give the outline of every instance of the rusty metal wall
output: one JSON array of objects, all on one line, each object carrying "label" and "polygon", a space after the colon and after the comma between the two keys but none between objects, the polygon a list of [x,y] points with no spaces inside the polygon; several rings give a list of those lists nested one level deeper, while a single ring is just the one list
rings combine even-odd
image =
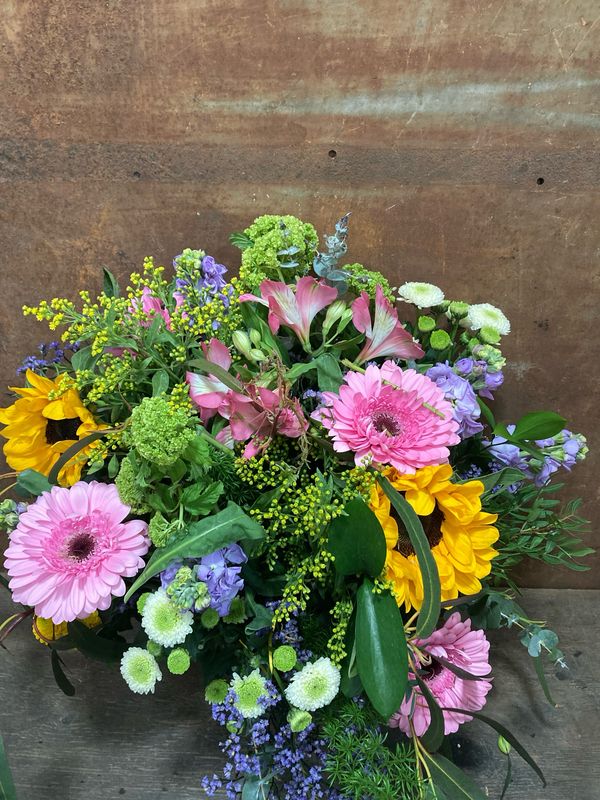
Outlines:
[{"label": "rusty metal wall", "polygon": [[[599,278],[600,8],[597,0],[141,0],[0,0],[0,349],[0,386],[13,380],[14,365],[47,335],[35,322],[19,318],[20,304],[99,284],[99,265],[107,265],[123,277],[149,253],[167,262],[185,246],[203,246],[234,268],[238,255],[225,238],[261,212],[290,212],[312,220],[324,231],[346,210],[353,210],[351,258],[389,273],[396,281],[419,279],[440,283],[450,296],[499,304],[512,320],[514,332],[505,343],[510,365],[502,402],[506,420],[529,409],[556,408],[589,437],[594,453],[568,483],[586,498],[585,512],[598,523],[600,449],[597,375]],[[587,575],[528,567],[523,576],[530,585],[599,586],[599,559]]]}]

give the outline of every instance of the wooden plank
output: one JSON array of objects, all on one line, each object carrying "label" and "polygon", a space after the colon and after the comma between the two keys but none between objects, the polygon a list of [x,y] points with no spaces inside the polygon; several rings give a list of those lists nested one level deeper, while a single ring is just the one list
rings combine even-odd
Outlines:
[{"label": "wooden plank", "polygon": [[[127,800],[198,800],[200,776],[218,771],[221,759],[218,749],[220,728],[211,720],[202,697],[199,677],[194,669],[184,677],[165,676],[153,697],[132,696],[115,668],[65,653],[70,676],[78,691],[73,699],[63,696],[53,682],[48,652],[22,628],[9,639],[9,653],[0,650],[0,726],[14,771],[19,800],[38,800],[42,797],[76,800],[104,800],[123,796]],[[514,756],[514,782],[506,800],[562,800],[566,797],[597,800],[600,781],[600,697],[597,680],[600,646],[595,631],[600,592],[567,590],[527,590],[522,606],[532,617],[547,618],[550,626],[559,633],[570,669],[559,682],[548,669],[549,682],[560,708],[552,709],[544,700],[527,653],[510,630],[493,636],[494,689],[485,712],[510,728],[538,760],[550,784],[545,792],[532,772]],[[492,797],[497,797],[504,778],[502,758],[496,749],[496,736],[478,722],[463,726],[454,743],[456,755]],[[10,611],[5,592],[0,597],[0,618]]]}]

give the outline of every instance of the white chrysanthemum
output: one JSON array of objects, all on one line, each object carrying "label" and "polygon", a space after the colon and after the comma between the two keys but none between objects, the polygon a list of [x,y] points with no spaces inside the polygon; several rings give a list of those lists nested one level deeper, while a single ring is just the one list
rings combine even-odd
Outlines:
[{"label": "white chrysanthemum", "polygon": [[165,647],[171,647],[183,643],[192,630],[193,615],[191,611],[178,608],[169,597],[164,589],[160,589],[148,597],[144,605],[142,615],[142,625],[149,639]]},{"label": "white chrysanthemum", "polygon": [[482,328],[490,328],[501,335],[507,335],[511,329],[509,321],[502,311],[496,307],[488,303],[469,305],[468,313],[464,321],[464,326],[474,330],[479,330]]},{"label": "white chrysanthemum", "polygon": [[235,693],[237,698],[234,703],[234,707],[241,713],[244,718],[253,719],[261,716],[266,709],[258,703],[259,699],[267,696],[266,681],[257,668],[248,675],[243,677],[234,672],[230,687]]},{"label": "white chrysanthemum", "polygon": [[131,647],[124,654],[121,661],[120,670],[122,675],[132,692],[140,694],[154,693],[156,682],[162,680],[162,674],[154,656],[145,649],[137,647]]},{"label": "white chrysanthemum", "polygon": [[285,691],[286,698],[291,705],[301,710],[311,712],[330,704],[339,692],[341,675],[340,671],[329,658],[323,657],[312,663],[308,663],[302,670],[294,675]]},{"label": "white chrysanthemum", "polygon": [[412,304],[420,308],[427,308],[438,305],[444,301],[444,292],[438,287],[432,284],[423,282],[405,282],[398,290],[399,299]]}]

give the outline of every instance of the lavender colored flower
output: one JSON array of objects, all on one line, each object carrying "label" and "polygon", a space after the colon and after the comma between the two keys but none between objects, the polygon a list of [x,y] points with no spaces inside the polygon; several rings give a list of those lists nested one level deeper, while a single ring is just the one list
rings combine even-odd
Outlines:
[{"label": "lavender colored flower", "polygon": [[38,374],[44,374],[45,370],[65,361],[67,353],[76,353],[80,346],[78,342],[63,344],[57,340],[49,343],[43,343],[39,345],[38,350],[40,356],[32,355],[26,357],[16,371],[18,375],[30,370]]},{"label": "lavender colored flower", "polygon": [[[518,446],[510,443],[504,437],[496,436],[490,441],[483,441],[484,445],[488,446],[490,455],[493,461],[492,468],[499,469],[506,467],[512,467],[527,472],[528,467],[528,463],[525,457],[526,455]],[[507,430],[511,434],[515,431],[515,425],[508,425]]]},{"label": "lavender colored flower", "polygon": [[232,600],[244,588],[244,582],[241,576],[241,565],[247,561],[247,557],[239,545],[234,544],[202,558],[196,569],[197,578],[206,583],[211,599],[210,606],[218,612],[221,617],[226,616],[229,612]]},{"label": "lavender colored flower", "polygon": [[462,358],[457,361],[454,366],[455,371],[464,378],[468,379],[474,389],[480,396],[490,400],[494,400],[492,392],[497,390],[504,383],[504,376],[501,370],[491,371],[489,366],[484,360],[476,360],[472,358]]},{"label": "lavender colored flower", "polygon": [[549,481],[552,474],[562,467],[570,471],[576,462],[584,459],[588,451],[585,437],[580,434],[573,434],[569,429],[564,429],[554,437],[543,440],[537,440],[536,445],[543,451],[543,462],[531,459],[535,474],[534,481],[537,486],[543,486]]},{"label": "lavender colored flower", "polygon": [[481,412],[475,394],[468,380],[457,375],[447,362],[437,364],[430,368],[426,374],[444,393],[445,399],[452,403],[454,419],[459,423],[458,435],[463,439],[470,437],[482,431],[484,426],[478,421]]},{"label": "lavender colored flower", "polygon": [[[175,284],[176,288],[173,294],[178,307],[182,309],[182,317],[190,320],[193,325],[193,315],[194,309],[202,306],[216,298],[221,300],[225,308],[229,307],[232,287],[228,286],[223,276],[227,272],[227,268],[201,250],[194,250],[187,248],[173,260],[175,272]],[[219,324],[216,320],[211,324],[214,330],[218,329]]]}]

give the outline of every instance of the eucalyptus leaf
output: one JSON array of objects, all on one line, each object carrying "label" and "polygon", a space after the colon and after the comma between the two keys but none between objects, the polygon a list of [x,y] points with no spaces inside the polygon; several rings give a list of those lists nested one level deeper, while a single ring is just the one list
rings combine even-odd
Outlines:
[{"label": "eucalyptus leaf", "polygon": [[419,613],[416,630],[416,635],[420,638],[426,638],[432,633],[436,626],[440,615],[441,603],[441,590],[439,574],[435,560],[432,554],[430,545],[418,516],[410,505],[385,477],[379,475],[378,480],[384,492],[389,499],[405,527],[416,555],[422,577],[424,594],[423,602]]},{"label": "eucalyptus leaf", "polygon": [[342,575],[366,574],[375,577],[379,576],[384,566],[387,552],[385,536],[379,521],[374,513],[361,498],[357,497],[348,502],[344,508],[345,515],[337,517],[332,521],[329,528],[328,549],[334,555],[336,571]]},{"label": "eucalyptus leaf", "polygon": [[16,481],[17,485],[17,489],[25,492],[36,497],[47,491],[50,491],[53,485],[46,476],[32,469],[24,469],[17,477]]},{"label": "eucalyptus leaf", "polygon": [[17,796],[16,791],[2,737],[0,735],[0,800],[16,800]]},{"label": "eucalyptus leaf", "polygon": [[388,592],[374,593],[374,582],[369,578],[365,578],[357,593],[356,644],[356,661],[360,678],[366,692],[374,708],[387,720],[401,705],[408,679],[408,662],[406,641],[401,614],[394,597]]},{"label": "eucalyptus leaf", "polygon": [[269,797],[271,778],[251,775],[247,775],[242,786],[241,800],[265,800]]},{"label": "eucalyptus leaf", "polygon": [[126,602],[133,593],[150,579],[163,570],[175,559],[192,558],[200,558],[228,545],[241,541],[258,541],[265,537],[265,532],[260,524],[249,516],[235,503],[230,502],[225,509],[190,525],[186,534],[162,548],[155,550],[144,570],[133,583],[125,596]]}]

